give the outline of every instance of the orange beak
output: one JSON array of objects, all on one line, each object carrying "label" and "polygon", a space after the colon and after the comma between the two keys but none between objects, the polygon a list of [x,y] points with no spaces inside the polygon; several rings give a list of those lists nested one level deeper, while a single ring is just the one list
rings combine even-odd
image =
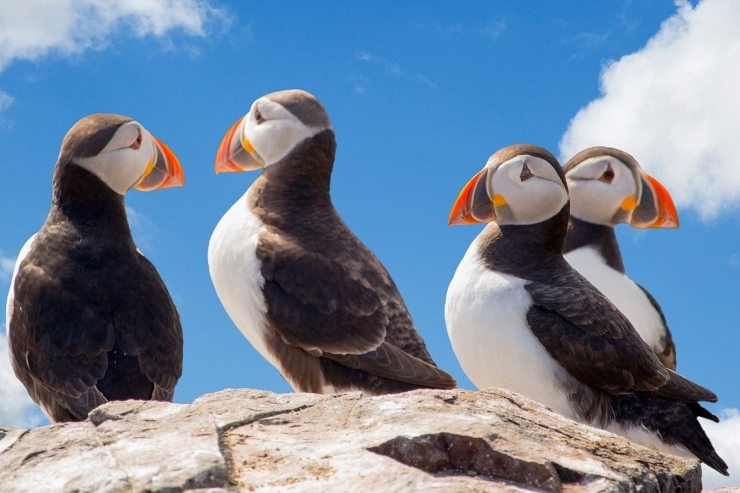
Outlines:
[{"label": "orange beak", "polygon": [[135,187],[139,191],[151,191],[157,189],[184,186],[184,174],[182,168],[178,159],[172,151],[160,140],[150,134],[155,147],[155,155],[141,180]]},{"label": "orange beak", "polygon": [[243,130],[244,118],[241,118],[228,130],[221,143],[218,149],[215,164],[215,173],[247,171],[262,168],[263,164],[249,141],[243,135]]},{"label": "orange beak", "polygon": [[448,225],[458,225],[484,223],[492,221],[496,219],[496,213],[494,209],[494,205],[488,189],[488,184],[489,168],[486,167],[475,175],[465,186],[459,194],[452,208],[448,221]]},{"label": "orange beak", "polygon": [[634,211],[632,217],[630,224],[634,227],[641,228],[679,228],[679,220],[676,208],[670,195],[664,186],[646,173],[642,172],[640,178],[642,182],[642,190],[640,203]]}]

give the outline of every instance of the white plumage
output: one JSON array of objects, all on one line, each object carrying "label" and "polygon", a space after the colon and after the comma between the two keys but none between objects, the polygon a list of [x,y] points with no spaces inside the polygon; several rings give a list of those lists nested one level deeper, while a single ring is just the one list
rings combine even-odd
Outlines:
[{"label": "white plumage", "polygon": [[564,255],[567,261],[612,302],[629,320],[645,342],[656,352],[662,352],[664,348],[661,338],[665,336],[665,328],[659,314],[642,289],[625,274],[611,268],[594,247],[587,246],[572,251]]},{"label": "white plumage", "polygon": [[266,227],[250,210],[247,204],[248,190],[226,213],[221,219],[213,232],[209,243],[208,254],[209,271],[217,294],[226,311],[236,326],[261,355],[277,367],[277,362],[267,349],[264,339],[265,335],[264,316],[267,310],[262,291],[264,283],[256,253],[259,235]]},{"label": "white plumage", "polygon": [[546,405],[555,411],[574,420],[578,419],[568,402],[565,394],[559,386],[558,377],[565,374],[565,369],[553,360],[528,327],[525,315],[533,300],[523,287],[526,281],[513,276],[496,272],[486,268],[479,254],[480,235],[470,246],[458,267],[448,289],[445,307],[445,319],[450,340],[454,351],[465,373],[478,388],[499,387],[515,391]]}]

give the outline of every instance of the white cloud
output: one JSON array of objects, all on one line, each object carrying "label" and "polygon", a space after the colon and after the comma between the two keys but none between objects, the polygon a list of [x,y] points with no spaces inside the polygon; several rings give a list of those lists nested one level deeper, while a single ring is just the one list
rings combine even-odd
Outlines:
[{"label": "white cloud", "polygon": [[1,249],[0,251],[0,281],[9,282],[13,272],[16,260],[14,257],[5,257]]},{"label": "white cloud", "polygon": [[[400,64],[394,61],[389,61],[375,55],[365,52],[359,52],[354,55],[354,59],[359,61],[368,63],[383,67],[384,75],[399,79],[412,80],[427,86],[431,89],[435,89],[438,85],[433,81],[424,76],[420,71],[412,75],[402,68]],[[346,80],[353,83],[358,94],[364,92],[369,82],[369,78],[355,74],[351,74],[345,78]]]},{"label": "white cloud", "polygon": [[740,409],[725,409],[720,413],[721,423],[715,423],[702,420],[702,425],[713,444],[718,454],[727,462],[730,474],[728,478],[707,467],[702,464],[703,487],[709,489],[735,485],[740,485]]},{"label": "white cloud", "polygon": [[150,251],[154,249],[155,243],[155,239],[158,229],[154,223],[144,215],[138,212],[128,205],[125,208],[131,232],[135,242],[139,249]]},{"label": "white cloud", "polygon": [[38,407],[31,400],[26,390],[14,374],[10,364],[4,325],[0,325],[0,427],[12,427],[27,428],[38,426],[44,419]]},{"label": "white cloud", "polygon": [[4,111],[7,108],[13,103],[14,99],[13,97],[2,91],[0,91],[0,112]]},{"label": "white cloud", "polygon": [[45,1],[8,0],[0,2],[0,71],[14,60],[36,60],[51,53],[56,53],[66,56],[80,53],[88,49],[104,49],[113,34],[120,30],[139,38],[149,36],[161,37],[173,30],[179,29],[191,36],[205,36],[207,23],[226,19],[222,12],[213,8],[204,0],[61,0]]},{"label": "white cloud", "polygon": [[679,207],[695,209],[705,219],[740,205],[740,165],[737,158],[740,153],[740,99],[736,96],[740,83],[740,32],[737,28],[737,21],[740,17],[740,1],[702,1],[694,8],[685,0],[678,0],[676,14],[664,21],[659,31],[641,50],[606,65],[602,71],[600,83],[602,96],[590,103],[576,114],[560,143],[561,156],[566,160],[585,147],[604,145],[620,148],[632,154],[644,167],[667,187]]},{"label": "white cloud", "polygon": [[506,22],[503,20],[497,20],[489,23],[485,28],[483,32],[487,36],[494,40],[499,38],[503,34],[506,29]]},{"label": "white cloud", "polygon": [[348,74],[345,79],[353,84],[355,92],[361,95],[365,90],[369,81],[367,77],[360,76],[356,74]]}]

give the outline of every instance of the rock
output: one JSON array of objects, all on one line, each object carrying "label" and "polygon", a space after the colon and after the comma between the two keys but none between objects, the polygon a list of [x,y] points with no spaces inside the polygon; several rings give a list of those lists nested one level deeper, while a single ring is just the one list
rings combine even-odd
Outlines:
[{"label": "rock", "polygon": [[517,394],[495,388],[481,392],[424,390],[391,396],[363,397],[359,392],[339,395],[281,394],[245,389],[224,391],[203,396],[190,405],[135,401],[111,402],[95,410],[86,422],[54,425],[30,430],[0,429],[0,492],[169,492],[192,491],[211,493],[251,491],[466,492],[530,491],[569,492],[616,492],[620,491],[693,492],[701,491],[701,471],[697,461],[657,453],[604,431],[576,424]]}]

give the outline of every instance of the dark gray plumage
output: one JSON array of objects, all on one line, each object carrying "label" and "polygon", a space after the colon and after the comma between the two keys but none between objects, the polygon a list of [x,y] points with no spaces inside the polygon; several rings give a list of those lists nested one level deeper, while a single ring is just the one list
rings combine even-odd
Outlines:
[{"label": "dark gray plumage", "polygon": [[[282,91],[259,98],[248,113],[225,138],[217,155],[217,170],[230,171],[253,169],[257,161],[265,169],[246,193],[219,222],[209,244],[209,264],[215,288],[230,317],[255,347],[276,367],[296,391],[322,393],[357,389],[375,395],[423,388],[453,388],[456,384],[453,378],[435,366],[390,275],[370,250],[352,233],[333,206],[329,190],[337,143],[328,116],[318,99],[303,91]],[[287,136],[302,133],[292,143]],[[287,147],[277,150],[276,141]]]},{"label": "dark gray plumage", "polygon": [[11,363],[16,375],[53,422],[84,420],[92,409],[109,400],[142,399],[171,400],[182,369],[182,331],[178,313],[161,278],[152,264],[137,250],[130,233],[122,196],[112,190],[94,174],[76,164],[77,159],[97,156],[121,125],[132,121],[124,116],[101,114],[87,117],[74,126],[66,136],[54,173],[52,206],[44,225],[31,241],[24,257],[19,259],[9,298],[8,340]]}]

